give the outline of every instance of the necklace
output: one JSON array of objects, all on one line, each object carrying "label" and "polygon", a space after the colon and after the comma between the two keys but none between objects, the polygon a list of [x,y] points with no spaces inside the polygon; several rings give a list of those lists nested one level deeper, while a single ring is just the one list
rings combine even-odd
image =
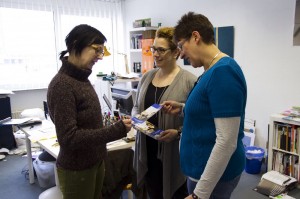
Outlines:
[{"label": "necklace", "polygon": [[208,70],[215,59],[221,52],[220,50],[212,59],[209,64],[208,67],[208,69],[206,70]]},{"label": "necklace", "polygon": [[208,67],[206,71],[205,69],[204,71],[198,78],[194,86],[199,82],[202,77],[210,67],[213,62],[217,56],[222,52],[220,50],[212,59],[210,62],[210,63]]},{"label": "necklace", "polygon": [[168,86],[164,87],[164,88],[158,99],[157,98],[157,88],[155,85],[155,97],[154,101],[158,104],[159,104],[161,98]]}]

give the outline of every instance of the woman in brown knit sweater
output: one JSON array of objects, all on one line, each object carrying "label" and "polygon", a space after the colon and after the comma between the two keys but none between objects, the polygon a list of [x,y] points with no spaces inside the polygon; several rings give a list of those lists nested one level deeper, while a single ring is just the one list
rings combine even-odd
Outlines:
[{"label": "woman in brown knit sweater", "polygon": [[[108,127],[103,127],[100,103],[96,93],[88,78],[92,71],[92,67],[99,59],[102,60],[104,55],[104,44],[106,40],[105,36],[98,30],[88,25],[79,25],[73,28],[65,39],[67,50],[61,52],[60,57],[62,64],[60,69],[49,85],[47,95],[47,99],[50,116],[55,125],[60,149],[56,164],[60,186],[64,199],[99,199],[104,177],[104,164],[103,160],[107,152],[106,147],[106,143],[125,137],[131,126],[131,119],[125,119],[114,124]],[[69,52],[69,56],[64,55]]]}]

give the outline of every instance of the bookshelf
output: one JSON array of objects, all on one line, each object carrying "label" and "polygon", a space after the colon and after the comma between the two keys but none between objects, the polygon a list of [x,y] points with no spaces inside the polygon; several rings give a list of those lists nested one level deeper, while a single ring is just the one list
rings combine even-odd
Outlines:
[{"label": "bookshelf", "polygon": [[286,120],[282,119],[286,116],[279,114],[273,114],[270,118],[269,138],[268,157],[268,171],[272,170],[279,171],[279,172],[295,178],[299,181],[297,187],[300,188],[300,166],[299,162],[300,158],[300,122]]},{"label": "bookshelf", "polygon": [[129,31],[130,43],[129,57],[130,61],[130,66],[131,72],[139,73],[143,73],[148,70],[152,68],[154,64],[154,62],[151,51],[150,52],[150,47],[153,43],[153,39],[155,35],[155,31],[157,30],[157,27],[141,27],[139,28],[135,28]]}]

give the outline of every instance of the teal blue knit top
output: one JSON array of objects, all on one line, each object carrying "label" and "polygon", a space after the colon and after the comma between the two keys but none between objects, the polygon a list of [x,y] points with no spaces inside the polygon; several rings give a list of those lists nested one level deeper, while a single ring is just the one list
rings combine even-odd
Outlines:
[{"label": "teal blue knit top", "polygon": [[214,122],[214,118],[240,117],[241,119],[237,143],[237,147],[230,160],[220,180],[225,181],[231,180],[243,172],[245,165],[245,154],[244,147],[242,143],[244,124],[245,110],[247,95],[247,88],[245,79],[242,71],[238,64],[230,57],[223,57],[211,68],[200,77],[197,83],[187,99],[184,111],[184,122],[180,150],[180,155],[181,167],[184,174],[195,179],[200,179],[215,143],[216,137],[216,130]]}]

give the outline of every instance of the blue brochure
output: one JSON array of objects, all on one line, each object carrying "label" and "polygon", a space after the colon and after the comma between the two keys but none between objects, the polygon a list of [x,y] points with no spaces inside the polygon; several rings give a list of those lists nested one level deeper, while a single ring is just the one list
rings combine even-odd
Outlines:
[{"label": "blue brochure", "polygon": [[164,130],[161,130],[156,127],[151,123],[147,121],[147,120],[159,111],[162,107],[162,106],[158,104],[154,104],[148,108],[141,113],[132,118],[132,123],[134,128],[139,131],[155,139],[157,139],[160,135],[160,133]]}]

